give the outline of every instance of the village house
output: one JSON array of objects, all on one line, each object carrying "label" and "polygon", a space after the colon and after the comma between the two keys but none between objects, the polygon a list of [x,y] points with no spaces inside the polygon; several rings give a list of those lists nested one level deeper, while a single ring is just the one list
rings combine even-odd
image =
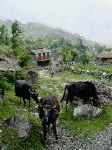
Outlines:
[{"label": "village house", "polygon": [[34,61],[36,61],[37,65],[40,66],[45,66],[49,65],[49,64],[51,60],[51,50],[46,48],[41,48],[43,49],[34,49],[30,50],[32,54],[34,57]]},{"label": "village house", "polygon": [[104,63],[112,63],[112,52],[107,51],[103,51],[98,57],[99,60]]}]

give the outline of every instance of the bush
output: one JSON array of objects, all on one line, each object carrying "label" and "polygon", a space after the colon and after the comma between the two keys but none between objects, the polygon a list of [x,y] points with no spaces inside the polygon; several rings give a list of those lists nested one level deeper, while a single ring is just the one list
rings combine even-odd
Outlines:
[{"label": "bush", "polygon": [[19,62],[18,62],[20,66],[20,67],[24,68],[23,67],[29,66],[28,65],[30,62],[32,57],[31,56],[30,52],[27,50],[22,50],[18,51],[18,54],[17,54],[19,58]]},{"label": "bush", "polygon": [[22,80],[26,80],[27,76],[26,78],[26,74],[25,74],[23,69],[21,70],[16,71],[15,76],[16,81],[17,80],[21,79]]}]

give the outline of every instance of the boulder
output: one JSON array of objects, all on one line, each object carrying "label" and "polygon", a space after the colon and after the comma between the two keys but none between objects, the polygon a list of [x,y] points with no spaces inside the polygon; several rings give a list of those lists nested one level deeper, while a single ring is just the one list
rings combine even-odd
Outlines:
[{"label": "boulder", "polygon": [[87,117],[91,116],[89,117],[95,117],[101,114],[102,112],[103,111],[99,108],[86,104],[84,105],[82,105],[74,109],[73,116],[77,117],[82,116],[89,116]]},{"label": "boulder", "polygon": [[11,116],[11,117],[6,119],[4,123],[3,123],[6,128],[7,126],[7,128],[16,130],[18,133],[19,137],[23,137],[27,138],[31,133],[32,129],[32,125],[27,119],[22,116],[17,114],[18,115]]}]

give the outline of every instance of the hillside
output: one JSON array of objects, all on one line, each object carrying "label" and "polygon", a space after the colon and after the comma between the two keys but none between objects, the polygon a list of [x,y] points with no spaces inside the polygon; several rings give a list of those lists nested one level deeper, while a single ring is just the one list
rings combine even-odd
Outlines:
[{"label": "hillside", "polygon": [[[50,27],[46,25],[37,23],[29,23],[25,24],[21,23],[21,26],[25,35],[27,36],[31,36],[40,38],[51,37],[59,37],[64,38],[70,40],[75,40],[79,38],[80,37],[81,39],[81,36],[77,34],[72,34],[65,31],[61,29],[53,28]],[[4,21],[0,20],[0,24],[4,24],[8,27],[10,27],[12,23],[12,21],[10,20]]]},{"label": "hillside", "polygon": [[[67,32],[61,29],[56,28],[52,28],[46,25],[37,23],[30,23],[32,22],[25,24],[24,24],[20,22],[21,27],[23,31],[23,33],[26,38],[29,37],[38,38],[45,39],[43,38],[56,40],[62,38],[64,38],[66,40],[68,40],[75,44],[75,42],[76,44],[78,39],[81,39],[83,44],[87,47],[87,49],[94,51],[98,51],[96,50],[104,48],[104,45],[99,43],[88,40],[81,36],[82,35],[76,34],[74,32],[74,34]],[[10,33],[11,28],[10,28],[12,23],[14,23],[11,20],[3,21],[0,20],[0,24],[5,24],[6,26],[9,30]]]}]

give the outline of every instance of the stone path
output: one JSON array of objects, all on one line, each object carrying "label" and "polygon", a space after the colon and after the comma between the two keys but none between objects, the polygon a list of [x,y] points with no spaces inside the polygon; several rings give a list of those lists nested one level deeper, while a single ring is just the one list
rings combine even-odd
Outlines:
[{"label": "stone path", "polygon": [[46,146],[46,150],[112,150],[112,124],[111,124],[103,131],[95,133],[91,139],[87,139],[83,137],[83,135],[76,136],[71,133],[62,127],[62,125],[59,125],[57,129],[59,138],[58,142],[55,141],[54,134],[51,134],[51,132],[48,136],[47,135],[48,139]]}]

